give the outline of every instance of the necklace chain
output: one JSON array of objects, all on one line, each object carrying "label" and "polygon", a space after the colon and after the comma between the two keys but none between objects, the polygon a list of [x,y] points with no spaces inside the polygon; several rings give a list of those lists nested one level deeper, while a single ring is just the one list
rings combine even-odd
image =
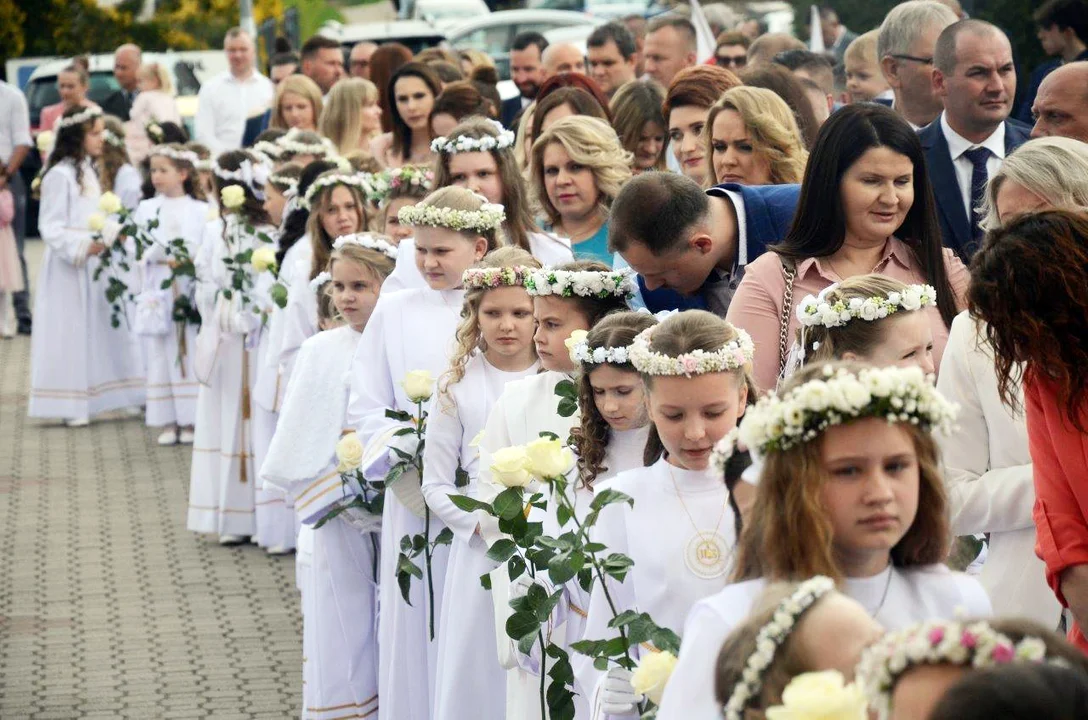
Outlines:
[{"label": "necklace chain", "polygon": [[881,597],[879,603],[871,613],[871,617],[875,618],[879,613],[883,607],[887,599],[889,592],[892,578],[894,571],[892,567],[888,567],[888,577]]},{"label": "necklace chain", "polygon": [[725,514],[725,511],[728,506],[728,499],[722,504],[722,511],[712,529],[707,531],[701,530],[698,526],[686,505],[683,499],[676,480],[672,464],[668,464],[670,477],[679,502],[698,536],[711,533],[716,533]]}]

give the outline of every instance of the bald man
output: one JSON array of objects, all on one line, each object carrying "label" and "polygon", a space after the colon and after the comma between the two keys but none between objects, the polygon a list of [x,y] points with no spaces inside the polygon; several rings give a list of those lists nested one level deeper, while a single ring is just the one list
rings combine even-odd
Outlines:
[{"label": "bald man", "polygon": [[142,50],[134,44],[124,44],[117,48],[114,54],[114,65],[113,74],[119,85],[119,89],[105,98],[101,105],[105,113],[116,116],[125,121],[130,120],[130,112],[133,102],[138,91],[138,82],[137,75],[142,62]]},{"label": "bald man", "polygon": [[584,55],[580,49],[570,43],[561,43],[547,46],[542,55],[542,64],[547,77],[574,72],[585,74],[586,70]]},{"label": "bald man", "polygon": [[1042,81],[1032,108],[1035,124],[1031,132],[1031,137],[1061,136],[1088,142],[1088,61],[1079,61],[1064,65],[1053,71]]},{"label": "bald man", "polygon": [[356,44],[352,47],[349,58],[349,72],[351,76],[360,78],[370,80],[370,63],[371,57],[378,47],[374,42],[365,41]]}]

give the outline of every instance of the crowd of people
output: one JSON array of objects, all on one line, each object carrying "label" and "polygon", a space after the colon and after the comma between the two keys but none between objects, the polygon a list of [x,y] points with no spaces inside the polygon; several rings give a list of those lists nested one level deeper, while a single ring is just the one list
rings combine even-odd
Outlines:
[{"label": "crowd of people", "polygon": [[192,139],[174,110],[169,73],[128,44],[115,53],[119,90],[100,106],[87,99],[87,66],[76,60],[58,76],[62,104],[42,112],[39,230],[46,247],[29,316],[17,169],[32,147],[18,90],[0,86],[0,333],[31,333],[30,416],[82,427],[104,412],[141,413],[160,445],[192,446],[188,528],[230,546],[253,543],[273,555],[294,555],[303,618],[302,717],[311,720],[375,717],[393,720],[676,718],[1074,718],[1088,715],[1088,492],[1083,469],[1088,436],[1088,61],[1088,7],[1083,0],[1050,0],[1035,13],[1043,48],[1057,60],[1036,70],[1020,108],[1011,42],[999,26],[965,16],[954,1],[910,0],[892,8],[879,27],[856,36],[829,7],[820,12],[824,53],[747,20],[720,33],[712,57],[699,59],[694,21],[680,11],[597,26],[583,50],[523,32],[509,48],[516,97],[502,100],[492,59],[481,53],[358,43],[348,54],[322,35],[270,58],[270,78],[256,70],[253,38],[236,28],[223,41],[230,69],[202,86]]}]

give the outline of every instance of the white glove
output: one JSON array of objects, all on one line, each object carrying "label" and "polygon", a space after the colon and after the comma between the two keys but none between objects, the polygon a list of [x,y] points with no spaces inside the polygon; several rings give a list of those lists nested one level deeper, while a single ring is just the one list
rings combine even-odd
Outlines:
[{"label": "white glove", "polygon": [[613,666],[608,671],[604,679],[600,695],[601,710],[605,713],[611,715],[620,715],[633,713],[637,711],[637,705],[644,697],[634,691],[631,680],[633,674],[625,669]]}]

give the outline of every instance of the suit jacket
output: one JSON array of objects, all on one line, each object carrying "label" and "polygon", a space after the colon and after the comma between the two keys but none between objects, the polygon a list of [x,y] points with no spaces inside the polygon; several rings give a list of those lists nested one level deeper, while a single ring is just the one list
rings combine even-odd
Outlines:
[{"label": "suit jacket", "polygon": [[[977,247],[971,232],[971,224],[965,208],[948,145],[939,118],[918,132],[925,154],[931,184],[937,207],[943,244],[954,251],[966,265],[970,259]],[[1005,139],[1006,155],[1029,139],[1030,127],[1015,120],[1007,119],[1005,123]]]},{"label": "suit jacket", "polygon": [[116,116],[123,121],[126,122],[130,120],[130,112],[133,102],[127,99],[123,90],[117,90],[112,93],[101,102],[101,106],[105,114]]},{"label": "suit jacket", "polygon": [[522,110],[521,98],[520,94],[512,98],[503,101],[501,109],[501,121],[504,126],[512,129],[512,125],[515,119]]}]

